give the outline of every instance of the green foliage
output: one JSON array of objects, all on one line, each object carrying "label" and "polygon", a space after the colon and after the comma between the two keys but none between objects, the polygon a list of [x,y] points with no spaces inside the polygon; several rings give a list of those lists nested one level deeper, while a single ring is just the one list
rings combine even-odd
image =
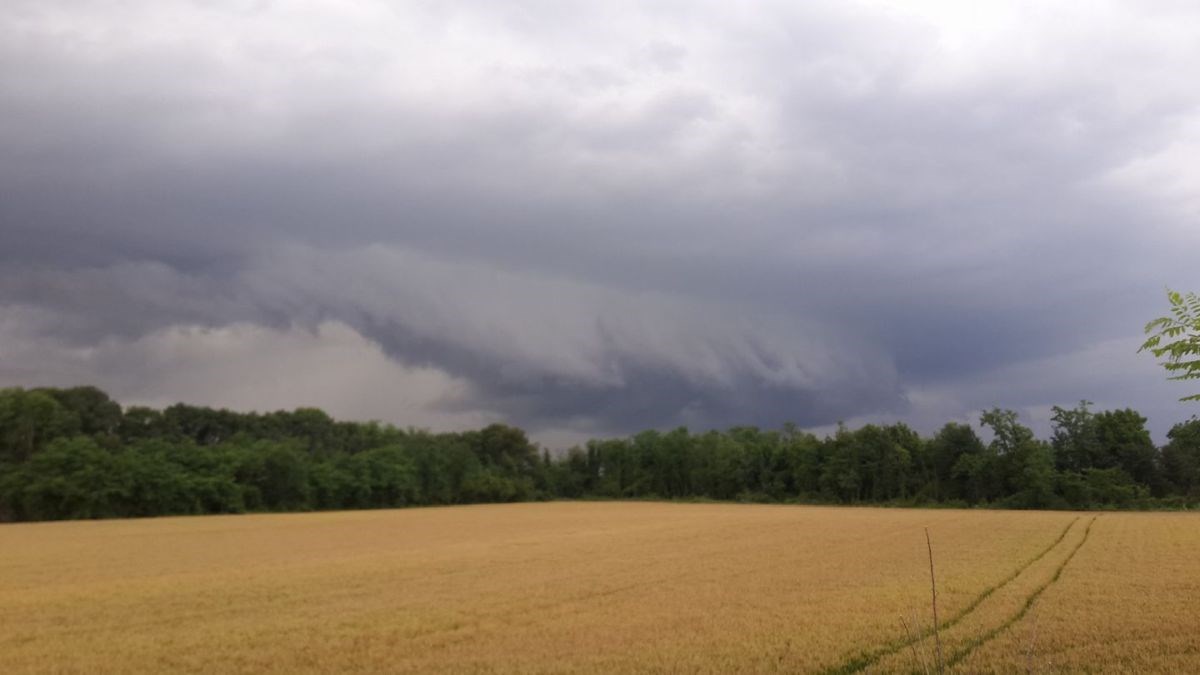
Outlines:
[{"label": "green foliage", "polygon": [[1160,476],[1158,451],[1145,427],[1147,419],[1132,409],[1105,411],[1094,415],[1088,408],[1090,402],[1082,401],[1074,410],[1068,410],[1055,406],[1052,418],[1054,429],[1052,443],[1055,451],[1057,468],[1063,472],[1084,474],[1092,470],[1119,470],[1136,482],[1161,495],[1163,488]]},{"label": "green foliage", "polygon": [[1068,410],[1057,406],[1053,406],[1051,419],[1054,427],[1052,443],[1056,456],[1057,468],[1062,471],[1081,472],[1089,467],[1096,466],[1101,454],[1098,425],[1095,416],[1089,409],[1091,402],[1085,400],[1080,402],[1076,408]]},{"label": "green foliage", "polygon": [[983,413],[979,421],[992,432],[986,446],[969,424],[948,424],[928,441],[903,424],[871,424],[852,430],[843,425],[824,439],[787,424],[779,431],[746,426],[694,434],[682,427],[666,432],[651,430],[626,438],[594,440],[554,458],[534,445],[520,428],[497,424],[475,431],[439,434],[370,423],[338,422],[314,408],[260,414],[178,405],[162,410],[134,407],[123,410],[97,388],[0,390],[0,521],[397,507],[566,498],[705,499],[769,502],[994,505],[1019,508],[1186,506],[1200,501],[1200,420],[1175,426],[1161,451],[1152,444],[1143,416],[1130,409],[1092,412],[1086,400],[1073,409],[1054,408],[1052,442],[1038,440],[1013,411],[996,409]]},{"label": "green foliage", "polygon": [[850,503],[860,501],[863,490],[863,473],[865,463],[859,455],[860,446],[856,441],[855,434],[839,423],[838,429],[830,444],[830,449],[821,476],[821,491],[824,496],[833,498],[842,503]]},{"label": "green foliage", "polygon": [[1043,441],[1033,440],[1025,449],[1020,461],[1018,478],[1014,483],[1015,494],[1012,503],[1024,508],[1051,508],[1059,506],[1059,500],[1054,490],[1055,480],[1054,457],[1052,447]]},{"label": "green foliage", "polygon": [[1146,418],[1132,409],[1103,411],[1095,416],[1100,457],[1095,467],[1119,469],[1133,481],[1159,491],[1162,486],[1158,468],[1159,462],[1158,452],[1145,426]]},{"label": "green foliage", "polygon": [[1023,508],[1046,508],[1055,506],[1057,501],[1054,489],[1055,483],[1055,455],[1053,446],[1037,439],[1029,428],[1019,424],[1017,412],[1009,410],[994,409],[981,415],[981,423],[991,429],[994,437],[989,448],[995,459],[991,464],[993,480],[1002,483],[1001,492],[1008,495],[1004,502],[1008,505]]},{"label": "green foliage", "polygon": [[1168,432],[1169,443],[1162,449],[1162,472],[1171,487],[1171,491],[1191,499],[1200,499],[1200,420],[1192,419],[1191,421],[1177,425]]},{"label": "green foliage", "polygon": [[414,452],[402,445],[396,444],[365,451],[353,457],[351,475],[358,477],[357,484],[361,487],[355,500],[346,505],[376,508],[396,507],[422,503],[424,496],[432,494],[435,490],[428,480],[422,486],[417,459]]},{"label": "green foliage", "polygon": [[[1149,335],[1138,351],[1150,351],[1156,358],[1166,358],[1161,364],[1170,374],[1169,380],[1185,380],[1200,379],[1200,296],[1194,293],[1183,294],[1169,290],[1167,291],[1171,314],[1151,321],[1145,326],[1144,332]],[[1183,401],[1200,400],[1200,394],[1195,394],[1179,399]]]},{"label": "green foliage", "polygon": [[249,508],[275,511],[300,510],[306,508],[309,502],[309,463],[305,455],[298,450],[296,443],[282,443],[267,441],[257,441],[244,450],[245,456],[236,473],[239,483],[246,487]]},{"label": "green foliage", "polygon": [[986,497],[986,482],[983,478],[987,461],[985,457],[986,448],[973,429],[967,424],[949,423],[942,428],[928,444],[928,456],[931,466],[932,500],[966,500],[972,503],[977,503]]},{"label": "green foliage", "polygon": [[121,515],[119,507],[129,495],[130,477],[122,468],[116,457],[102,449],[90,437],[58,438],[19,467],[13,491],[13,502],[17,513],[31,520],[70,518],[101,518]]},{"label": "green foliage", "polygon": [[29,459],[54,439],[75,434],[78,429],[78,419],[74,417],[51,395],[44,390],[26,390],[15,388],[0,390],[0,461],[21,462]]},{"label": "green foliage", "polygon": [[110,399],[106,393],[93,386],[82,386],[65,389],[46,389],[40,390],[54,398],[67,413],[72,416],[72,426],[77,432],[85,435],[106,437],[115,433],[122,419],[122,411],[120,405]]}]

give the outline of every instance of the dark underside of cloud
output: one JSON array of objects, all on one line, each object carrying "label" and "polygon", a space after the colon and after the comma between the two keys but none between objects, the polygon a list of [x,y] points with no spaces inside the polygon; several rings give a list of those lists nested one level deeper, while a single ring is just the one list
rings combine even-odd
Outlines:
[{"label": "dark underside of cloud", "polygon": [[[430,395],[426,408],[447,415],[483,411],[535,429],[607,433],[668,426],[820,425],[871,416],[953,418],[985,406],[1035,407],[1087,398],[1174,416],[1170,394],[1136,401],[1154,368],[1129,353],[1102,378],[1095,363],[1127,348],[1169,284],[1195,288],[1200,204],[1185,161],[1200,144],[1199,97],[1187,82],[1200,58],[1194,15],[995,11],[988,27],[951,16],[818,3],[801,10],[770,2],[749,15],[712,2],[685,11],[529,3],[500,11],[487,4],[367,3],[350,12],[322,2],[303,9],[234,2],[179,7],[21,1],[0,20],[0,339],[0,385],[23,384],[34,363],[83,363],[60,377],[101,377],[98,346],[142,345],[179,327],[262,327],[280,334],[344,325],[405,367],[435,370],[463,386]],[[190,395],[149,387],[126,394],[149,399]],[[124,381],[163,381],[136,371]],[[315,404],[339,394],[316,390]]]}]

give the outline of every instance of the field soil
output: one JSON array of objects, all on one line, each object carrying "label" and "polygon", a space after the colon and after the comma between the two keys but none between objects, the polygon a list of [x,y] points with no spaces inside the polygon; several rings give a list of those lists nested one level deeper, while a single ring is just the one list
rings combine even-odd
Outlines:
[{"label": "field soil", "polygon": [[[1200,672],[1200,516],[1189,514],[1019,512],[656,503],[544,503],[303,514],[226,516],[0,525],[0,669],[7,673],[180,672],[555,672],[935,672],[938,653],[952,672]],[[933,638],[926,528],[931,538],[938,591],[939,636]]]}]

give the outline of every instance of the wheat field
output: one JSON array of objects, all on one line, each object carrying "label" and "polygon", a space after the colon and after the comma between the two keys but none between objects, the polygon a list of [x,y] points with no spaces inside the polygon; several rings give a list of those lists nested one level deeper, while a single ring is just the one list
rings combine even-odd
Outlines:
[{"label": "wheat field", "polygon": [[[1189,514],[1154,514],[975,511],[656,503],[548,503],[282,515],[223,516],[0,525],[0,669],[7,673],[182,672],[555,672],[917,672],[936,670],[938,647],[949,670],[957,672],[1200,672],[1200,517]],[[927,528],[933,544],[940,630],[932,637]]]}]

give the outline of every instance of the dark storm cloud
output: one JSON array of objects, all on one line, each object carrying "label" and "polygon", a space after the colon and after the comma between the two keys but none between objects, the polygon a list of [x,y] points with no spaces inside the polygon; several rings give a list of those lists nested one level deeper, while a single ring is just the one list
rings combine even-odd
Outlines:
[{"label": "dark storm cloud", "polygon": [[[951,5],[899,9],[838,3],[732,10],[719,3],[650,10],[568,3],[458,4],[430,9],[404,3],[289,7],[250,3],[18,3],[0,24],[0,307],[36,309],[40,333],[72,346],[131,340],[179,325],[350,326],[401,363],[432,367],[470,383],[470,391],[439,406],[493,411],[537,428],[605,431],[677,424],[821,424],[853,416],[927,414],[949,418],[980,405],[1045,406],[1037,384],[1006,382],[997,374],[1129,338],[1154,311],[1163,284],[1196,285],[1186,246],[1199,244],[1196,192],[1158,181],[1200,144],[1196,95],[1187,82],[1200,53],[1184,18],[1112,7],[1080,17],[1051,8],[961,14]],[[1118,398],[1117,384],[1057,371],[1054,384],[1080,377],[1076,398]],[[968,385],[996,381],[991,398]]]}]

